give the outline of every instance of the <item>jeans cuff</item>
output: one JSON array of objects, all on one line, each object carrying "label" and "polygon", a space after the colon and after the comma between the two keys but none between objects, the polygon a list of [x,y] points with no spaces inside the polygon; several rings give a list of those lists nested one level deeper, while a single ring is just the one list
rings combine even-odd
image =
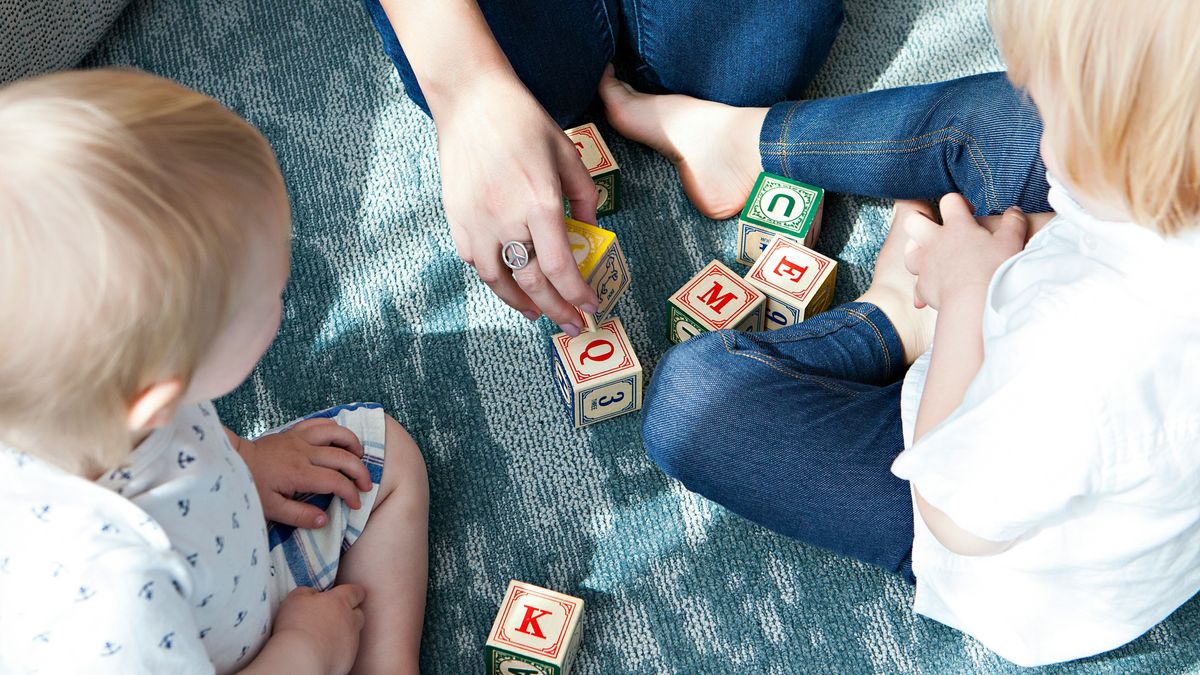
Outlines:
[{"label": "jeans cuff", "polygon": [[903,344],[893,324],[884,312],[874,304],[856,301],[844,304],[839,309],[856,317],[873,328],[880,341],[886,356],[888,377],[904,372],[907,367],[905,360]]},{"label": "jeans cuff", "polygon": [[765,171],[790,178],[787,166],[787,140],[793,121],[800,115],[800,109],[807,103],[804,101],[780,102],[770,108],[763,122],[760,132],[760,161]]}]

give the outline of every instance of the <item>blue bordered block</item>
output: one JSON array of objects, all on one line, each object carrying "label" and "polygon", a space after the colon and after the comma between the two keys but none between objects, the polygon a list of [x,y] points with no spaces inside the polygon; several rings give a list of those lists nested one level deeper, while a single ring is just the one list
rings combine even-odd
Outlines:
[{"label": "blue bordered block", "polygon": [[563,332],[552,337],[552,366],[557,388],[575,427],[579,428],[641,409],[643,390],[642,367],[633,349],[621,320],[614,317],[596,325],[596,329],[573,338]]},{"label": "blue bordered block", "polygon": [[837,262],[832,259],[782,236],[775,236],[745,276],[745,281],[766,296],[764,328],[768,330],[780,329],[800,322],[829,308],[834,298],[836,282]]}]

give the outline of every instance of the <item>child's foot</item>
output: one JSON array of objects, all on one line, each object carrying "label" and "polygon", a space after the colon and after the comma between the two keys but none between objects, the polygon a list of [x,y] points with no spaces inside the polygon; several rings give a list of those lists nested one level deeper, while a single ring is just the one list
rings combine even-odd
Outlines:
[{"label": "child's foot", "polygon": [[759,152],[759,134],[768,109],[734,107],[681,95],[652,95],[640,93],[614,77],[610,65],[599,85],[599,93],[604,103],[608,120],[617,131],[628,138],[647,145],[667,158],[677,166],[684,189],[690,200],[703,215],[715,219],[729,218],[740,212],[762,167]]},{"label": "child's foot", "polygon": [[901,341],[905,354],[905,362],[910,365],[931,346],[937,314],[935,310],[929,307],[918,309],[913,305],[916,276],[908,272],[904,259],[909,238],[902,224],[903,215],[916,210],[932,217],[932,209],[928,203],[916,201],[897,201],[889,234],[877,257],[871,285],[859,300],[879,307],[892,323]]}]

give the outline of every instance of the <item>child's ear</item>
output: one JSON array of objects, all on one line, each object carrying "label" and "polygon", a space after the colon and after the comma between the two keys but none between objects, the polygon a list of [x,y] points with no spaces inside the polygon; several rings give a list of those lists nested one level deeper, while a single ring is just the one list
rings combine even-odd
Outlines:
[{"label": "child's ear", "polygon": [[148,387],[131,400],[128,407],[127,424],[131,432],[145,432],[165,425],[170,421],[185,391],[184,382],[179,378],[171,378]]}]

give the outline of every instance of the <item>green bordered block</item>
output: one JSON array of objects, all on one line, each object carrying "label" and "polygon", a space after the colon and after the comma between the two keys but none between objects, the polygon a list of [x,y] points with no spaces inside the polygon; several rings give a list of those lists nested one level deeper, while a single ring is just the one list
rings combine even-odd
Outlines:
[{"label": "green bordered block", "polygon": [[668,299],[668,339],[673,344],[679,344],[708,330],[700,324]]},{"label": "green bordered block", "polygon": [[501,649],[487,646],[487,675],[561,675],[561,671],[557,666],[545,663]]},{"label": "green bordered block", "polygon": [[620,167],[595,124],[589,123],[564,131],[574,145],[581,161],[596,185],[598,199],[597,206],[597,217],[616,212],[620,206]]},{"label": "green bordered block", "polygon": [[814,244],[819,230],[823,207],[824,189],[766,172],[761,172],[739,218],[739,230],[737,248],[737,261],[751,266],[774,236],[780,235],[810,247]]},{"label": "green bordered block", "polygon": [[620,171],[613,171],[609,173],[593,177],[594,182],[597,188],[598,196],[597,216],[604,216],[618,211],[620,207]]}]

